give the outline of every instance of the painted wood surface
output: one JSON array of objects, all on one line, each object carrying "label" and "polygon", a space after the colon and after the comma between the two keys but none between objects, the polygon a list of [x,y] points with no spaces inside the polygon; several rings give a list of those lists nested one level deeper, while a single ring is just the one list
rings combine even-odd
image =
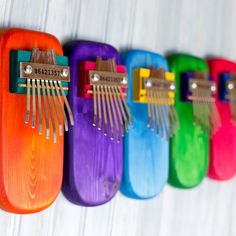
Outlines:
[{"label": "painted wood surface", "polygon": [[[55,35],[64,42],[73,39],[90,39],[110,43],[119,49],[136,48],[151,50],[160,53],[166,53],[172,51],[178,51],[190,53],[199,56],[223,56],[232,60],[236,60],[236,33],[235,29],[236,15],[236,2],[232,0],[177,0],[128,0],[49,0],[32,1],[18,0],[0,0],[0,21],[1,27],[16,26],[45,30]],[[75,236],[92,236],[96,235],[101,236],[140,236],[144,235],[155,236],[190,236],[236,236],[236,204],[235,200],[236,192],[236,179],[220,183],[205,179],[199,187],[189,190],[178,190],[167,185],[163,193],[155,199],[144,201],[131,200],[119,194],[108,204],[94,208],[78,207],[68,202],[61,194],[55,203],[48,209],[40,213],[28,216],[11,215],[0,210],[0,235],[29,236],[62,236],[66,235]]]},{"label": "painted wood surface", "polygon": [[129,79],[129,86],[126,100],[129,107],[133,122],[133,127],[125,134],[124,141],[124,155],[123,176],[121,188],[121,192],[125,194],[126,196],[137,199],[148,199],[157,196],[163,189],[167,182],[169,169],[169,140],[166,140],[165,133],[162,138],[161,135],[156,136],[156,130],[151,130],[151,128],[147,128],[148,112],[147,104],[134,102],[134,91],[133,86],[135,78],[134,74],[134,70],[140,68],[149,68],[153,66],[156,68],[164,68],[168,71],[167,59],[158,54],[143,50],[130,50],[125,52],[121,55],[122,63],[126,66]]},{"label": "painted wood surface", "polygon": [[[234,120],[232,119],[232,115],[229,103],[226,103],[219,100],[219,89],[217,92],[216,98],[218,98],[215,102],[217,108],[219,112],[221,121],[221,125],[212,137],[210,145],[210,160],[209,167],[208,176],[216,180],[226,180],[232,178],[236,173],[236,128]],[[236,63],[222,58],[212,58],[208,61],[210,73],[219,88],[220,75],[223,73],[236,73]]]},{"label": "painted wood surface", "polygon": [[[0,32],[0,71],[1,75],[0,86],[1,91],[0,96],[0,186],[1,192],[0,196],[1,202],[1,208],[7,211],[17,213],[30,213],[39,211],[51,205],[59,193],[61,188],[63,169],[63,148],[64,140],[62,135],[54,145],[52,138],[48,140],[45,138],[46,134],[45,122],[43,119],[43,132],[40,136],[37,129],[32,129],[31,126],[24,123],[26,96],[19,94],[14,94],[9,92],[10,58],[10,50],[26,50],[30,51],[36,44],[42,50],[47,50],[53,47],[57,55],[62,55],[62,47],[56,38],[51,35],[28,30],[16,29],[4,30]],[[38,115],[36,115],[36,127],[38,127]],[[30,115],[30,123],[32,119],[32,115]]]},{"label": "painted wood surface", "polygon": [[183,73],[187,73],[197,71],[208,71],[208,67],[207,63],[204,59],[186,54],[177,53],[177,54],[168,55],[168,60],[171,72],[175,74],[176,85],[175,108],[179,118],[179,128],[171,139],[170,144],[170,164],[169,183],[175,187],[184,188],[189,188],[196,187],[203,180],[207,173],[209,158],[209,140],[207,135],[198,125],[194,124],[193,108],[193,104],[189,102],[185,102],[181,101],[181,92],[183,92],[183,88],[181,82]]}]

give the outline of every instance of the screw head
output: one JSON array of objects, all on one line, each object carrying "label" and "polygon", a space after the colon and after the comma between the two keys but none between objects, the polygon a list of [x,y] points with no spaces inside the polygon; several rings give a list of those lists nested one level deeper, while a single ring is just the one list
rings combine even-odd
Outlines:
[{"label": "screw head", "polygon": [[98,82],[100,80],[100,76],[97,74],[93,74],[92,79],[93,82]]},{"label": "screw head", "polygon": [[194,89],[198,88],[197,87],[197,83],[192,83],[191,87]]},{"label": "screw head", "polygon": [[214,85],[211,86],[211,91],[214,92],[216,91],[216,86]]},{"label": "screw head", "polygon": [[127,77],[123,77],[122,82],[121,80],[121,84],[126,85],[128,82]]},{"label": "screw head", "polygon": [[65,68],[64,68],[61,73],[61,76],[64,77],[68,77],[69,73],[69,70]]},{"label": "screw head", "polygon": [[173,84],[170,85],[170,90],[175,90],[175,85]]},{"label": "screw head", "polygon": [[28,65],[26,65],[24,69],[24,73],[28,75],[32,74],[33,69],[32,66]]},{"label": "screw head", "polygon": [[234,84],[233,83],[229,83],[228,86],[229,91],[230,90],[234,89]]},{"label": "screw head", "polygon": [[150,80],[147,80],[146,83],[146,87],[150,88],[151,86],[152,88],[152,84]]}]

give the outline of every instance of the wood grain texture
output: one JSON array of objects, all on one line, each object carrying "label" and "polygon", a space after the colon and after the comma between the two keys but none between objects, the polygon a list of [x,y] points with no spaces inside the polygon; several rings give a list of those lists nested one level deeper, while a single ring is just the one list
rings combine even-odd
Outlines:
[{"label": "wood grain texture", "polygon": [[[216,180],[226,180],[232,178],[236,173],[236,127],[231,115],[230,104],[219,100],[219,90],[217,90],[215,103],[219,113],[221,121],[221,125],[214,135],[211,137],[210,150],[210,161],[209,165],[208,176]],[[236,63],[222,58],[213,58],[208,60],[209,68],[211,75],[219,89],[219,83],[221,73],[236,73]]]},{"label": "wood grain texture", "polygon": [[29,213],[36,212],[45,208],[54,201],[60,190],[62,179],[63,153],[63,137],[59,138],[58,142],[54,145],[52,140],[46,140],[45,135],[45,128],[42,137],[38,135],[37,129],[32,129],[31,126],[24,123],[26,96],[13,94],[9,93],[9,62],[10,50],[31,50],[33,46],[37,46],[42,50],[46,50],[54,47],[57,54],[62,55],[62,49],[60,43],[53,36],[37,32],[18,29],[4,30],[0,34],[0,62],[1,80],[0,87],[1,91],[0,96],[0,129],[1,133],[0,152],[0,167],[1,171],[0,184],[0,204],[3,209],[11,212],[20,213]]},{"label": "wood grain texture", "polygon": [[[98,56],[105,60],[114,58],[118,66],[120,63],[120,57],[118,51],[110,45],[91,41],[73,41],[65,45],[64,49],[65,55],[69,56],[69,62],[71,74],[71,80],[69,87],[68,99],[70,103],[74,115],[75,123],[74,127],[67,133],[65,141],[65,158],[64,165],[63,188],[63,192],[69,200],[76,204],[87,206],[95,206],[106,203],[115,195],[119,188],[122,176],[123,156],[123,141],[118,142],[109,138],[111,132],[111,128],[108,121],[108,136],[104,136],[104,119],[102,122],[102,130],[100,131],[92,125],[94,112],[93,103],[93,99],[79,97],[79,92],[78,88],[83,84],[83,76],[80,76],[79,63],[86,61],[95,61]],[[116,137],[116,130],[113,135]]]},{"label": "wood grain texture", "polygon": [[[164,54],[171,51],[187,52],[200,57],[210,56],[222,56],[232,60],[236,59],[236,33],[235,29],[236,15],[236,1],[232,0],[146,0],[98,0],[42,0],[38,1],[22,0],[0,0],[0,26],[17,26],[43,30],[53,33],[63,42],[77,38],[90,39],[110,43],[120,50],[136,48],[141,48]],[[236,218],[236,183],[234,179],[220,184],[206,178],[199,187],[193,189],[182,191],[166,185],[164,192],[156,198],[143,202],[131,200],[119,193],[110,203],[92,209],[82,208],[69,203],[61,193],[54,205],[42,212],[28,216],[16,216],[0,211],[0,235],[18,236],[92,236],[96,235],[103,236],[141,236],[145,235],[154,236],[190,236],[236,236],[235,222]],[[23,2],[25,7],[20,7]],[[145,8],[145,15],[142,13]]]},{"label": "wood grain texture", "polygon": [[127,96],[127,103],[130,108],[133,121],[133,127],[130,128],[129,132],[125,134],[124,145],[124,159],[123,176],[121,190],[123,193],[129,197],[139,199],[146,199],[154,197],[162,191],[168,179],[169,167],[169,141],[156,135],[156,131],[153,131],[147,127],[148,113],[147,104],[138,103],[133,101],[133,89],[134,69],[139,68],[149,68],[153,65],[157,68],[164,68],[168,70],[167,60],[163,56],[148,51],[140,50],[130,50],[122,54],[122,63],[126,66],[129,79],[129,86]]},{"label": "wood grain texture", "polygon": [[209,139],[207,135],[198,125],[194,124],[193,107],[192,103],[181,101],[181,78],[182,73],[198,71],[208,71],[208,67],[207,63],[204,59],[194,56],[186,54],[179,54],[171,54],[167,57],[171,71],[175,74],[176,85],[175,104],[175,108],[179,118],[179,128],[171,139],[170,142],[170,162],[169,183],[175,187],[184,188],[191,188],[197,186],[203,179],[206,175],[208,167],[209,157]]}]

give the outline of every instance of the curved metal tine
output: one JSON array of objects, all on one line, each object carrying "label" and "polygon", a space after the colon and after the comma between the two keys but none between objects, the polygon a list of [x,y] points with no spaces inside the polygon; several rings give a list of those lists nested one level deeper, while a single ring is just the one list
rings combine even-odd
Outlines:
[{"label": "curved metal tine", "polygon": [[174,105],[170,105],[170,109],[172,112],[174,120],[174,126],[173,135],[179,128],[179,121],[176,111],[174,107]]},{"label": "curved metal tine", "polygon": [[27,79],[27,90],[26,105],[26,112],[25,119],[25,123],[28,123],[29,122],[30,112],[30,89],[31,83],[30,85],[31,79]]},{"label": "curved metal tine", "polygon": [[95,88],[97,88],[96,91],[97,89],[98,104],[98,130],[101,130],[102,121],[102,117],[101,104],[101,94],[100,87],[99,85]]},{"label": "curved metal tine", "polygon": [[41,92],[40,87],[41,89],[40,81],[41,80],[37,79],[37,90],[38,106],[38,110],[39,120],[39,124],[38,133],[41,134],[42,134],[43,130],[42,121],[42,112],[41,97]]},{"label": "curved metal tine", "polygon": [[[69,130],[68,125],[68,121],[64,108],[62,101],[60,92],[56,81],[54,81],[54,84],[56,91],[57,96],[59,103],[63,116],[64,121],[65,131],[68,131]],[[52,82],[53,83],[51,80],[50,83]]]},{"label": "curved metal tine", "polygon": [[69,116],[71,125],[73,126],[74,124],[74,120],[72,112],[66,96],[63,89],[61,82],[62,81],[57,81],[59,85],[61,93],[63,96],[65,105]]},{"label": "curved metal tine", "polygon": [[[113,100],[114,100],[115,98],[114,93],[112,97],[112,91],[110,86],[108,86],[107,89],[108,95],[109,93],[111,107],[112,109],[112,113],[114,118],[116,130],[116,133],[117,141],[120,142],[120,132],[118,123],[116,113],[114,102]],[[114,99],[113,98],[114,96]]]},{"label": "curved metal tine", "polygon": [[108,93],[109,93],[107,86],[105,85],[104,87],[104,91],[106,99],[106,105],[108,112],[108,116],[110,124],[110,133],[111,137],[110,137],[112,141],[114,138],[114,130],[113,121],[111,108],[111,104],[110,104],[112,97],[110,97]]},{"label": "curved metal tine", "polygon": [[112,87],[111,85],[110,89],[112,94],[113,94],[115,105],[119,120],[120,123],[122,128],[122,136],[124,136],[124,125],[120,109],[118,103],[118,98],[116,92],[113,85]]},{"label": "curved metal tine", "polygon": [[219,128],[221,125],[221,121],[220,116],[218,110],[214,101],[214,97],[213,99],[210,95],[210,98],[209,98],[211,102],[210,101],[212,114],[214,120],[214,122],[213,120],[215,126],[215,130],[219,129]]},{"label": "curved metal tine", "polygon": [[122,101],[125,108],[126,112],[128,116],[130,126],[132,127],[133,126],[132,117],[127,104],[121,88],[122,87],[118,87],[119,91],[121,95]]},{"label": "curved metal tine", "polygon": [[214,127],[214,124],[211,124],[212,110],[210,99],[208,99],[208,97],[210,94],[209,95],[203,92],[202,91],[202,95],[201,93],[203,100],[203,102],[205,110],[205,120],[206,128],[210,136],[212,132],[212,128]]},{"label": "curved metal tine", "polygon": [[174,132],[175,128],[175,123],[173,114],[171,108],[170,109],[171,104],[171,100],[168,94],[168,90],[167,92],[163,92],[164,98],[163,98],[164,100],[166,109],[168,113],[168,122],[169,132],[170,136],[172,136]]},{"label": "curved metal tine", "polygon": [[35,92],[36,88],[35,79],[32,79],[32,122],[31,127],[34,128],[35,128],[36,122],[36,95],[35,97],[36,90]]},{"label": "curved metal tine", "polygon": [[151,104],[150,93],[150,92],[148,88],[146,90],[147,94],[147,98],[148,112],[148,116],[147,127],[150,128],[151,118],[151,107],[149,106],[151,106],[150,102]]},{"label": "curved metal tine", "polygon": [[49,81],[50,85],[50,89],[52,94],[53,102],[56,114],[57,120],[58,120],[59,130],[59,135],[62,136],[63,134],[63,128],[61,120],[59,111],[58,106],[56,99],[54,88],[52,80]]},{"label": "curved metal tine", "polygon": [[156,91],[153,91],[153,99],[155,103],[155,114],[156,128],[156,135],[159,135],[160,133],[159,121],[158,106],[159,106],[158,101],[156,98]]},{"label": "curved metal tine", "polygon": [[169,139],[171,135],[172,130],[170,129],[172,128],[171,123],[172,122],[170,118],[171,115],[170,112],[168,101],[168,92],[163,91],[162,93],[163,107],[164,114],[165,118],[166,136],[167,139]]},{"label": "curved metal tine", "polygon": [[164,122],[162,123],[164,123],[165,131],[165,136],[168,141],[170,135],[169,130],[169,112],[166,108],[163,92],[160,93],[161,100],[161,104],[160,108],[162,109],[162,113]]},{"label": "curved metal tine", "polygon": [[53,141],[55,144],[57,140],[57,136],[55,122],[53,112],[51,100],[50,91],[48,80],[45,80],[47,95],[49,107],[49,112],[51,119],[53,131]]},{"label": "curved metal tine", "polygon": [[161,105],[161,101],[160,96],[158,90],[157,93],[154,94],[155,97],[157,101],[158,107],[157,105],[159,121],[160,126],[159,126],[161,131],[160,131],[162,139],[164,136],[164,126],[163,121],[164,123],[163,119]]},{"label": "curved metal tine", "polygon": [[235,121],[236,115],[235,117],[236,112],[235,105],[235,101],[234,94],[232,90],[230,90],[229,93],[228,97],[229,101],[230,108],[232,119],[233,120]]},{"label": "curved metal tine", "polygon": [[200,111],[201,110],[200,107],[197,89],[195,90],[194,90],[192,94],[193,96],[193,101],[192,99],[193,105],[193,107],[194,105],[196,109],[195,110],[196,114],[195,112],[195,116],[194,119],[196,124],[201,127],[201,122],[199,116],[201,116]]},{"label": "curved metal tine", "polygon": [[206,132],[209,134],[210,129],[209,124],[209,119],[207,107],[208,107],[206,101],[206,94],[204,92],[200,91],[199,90],[200,101],[201,99],[201,104],[202,110],[201,108],[202,114],[202,124],[203,128],[205,131]]},{"label": "curved metal tine", "polygon": [[196,99],[195,97],[195,102],[197,110],[196,117],[196,122],[203,130],[202,119],[202,114],[201,103],[200,105],[201,101],[198,99],[200,99],[200,95],[198,91],[198,89],[196,89],[195,91],[195,95]]},{"label": "curved metal tine", "polygon": [[213,103],[214,114],[215,114],[218,125],[217,129],[218,128],[221,126],[221,118],[217,107],[215,103]]},{"label": "curved metal tine", "polygon": [[172,100],[169,96],[168,93],[169,92],[165,93],[165,97],[167,98],[165,98],[167,102],[169,111],[169,122],[170,136],[172,137],[175,132],[177,128],[178,122],[176,119],[175,112],[174,112],[175,110],[172,104],[171,105]]},{"label": "curved metal tine", "polygon": [[97,100],[96,95],[97,97],[96,92],[96,87],[97,86],[93,85],[93,101],[94,111],[93,126],[96,126],[97,118],[97,103],[96,98]]},{"label": "curved metal tine", "polygon": [[170,138],[171,134],[171,130],[170,115],[170,111],[169,106],[165,104],[164,106],[163,104],[163,109],[165,112],[165,118],[166,124],[165,122],[166,126],[166,139],[168,140]]},{"label": "curved metal tine", "polygon": [[125,125],[125,129],[127,133],[128,131],[128,120],[123,106],[121,96],[120,98],[121,94],[119,92],[118,88],[115,86],[114,85],[114,89],[116,93],[117,99],[118,97],[118,102],[122,113]]},{"label": "curved metal tine", "polygon": [[150,93],[151,107],[151,127],[152,131],[154,131],[155,121],[155,113],[154,112],[155,106],[154,103],[155,105],[155,100],[153,96],[154,95],[154,96],[156,95],[152,93],[154,92],[151,90],[150,89]]},{"label": "curved metal tine", "polygon": [[46,100],[46,96],[45,87],[44,80],[41,80],[42,87],[43,103],[44,113],[45,117],[46,129],[46,139],[49,139],[50,137],[50,130],[48,116],[48,109]]},{"label": "curved metal tine", "polygon": [[101,85],[100,87],[101,89],[102,105],[104,120],[104,135],[106,136],[108,132],[108,128],[107,115],[106,106],[105,95],[104,86]]}]

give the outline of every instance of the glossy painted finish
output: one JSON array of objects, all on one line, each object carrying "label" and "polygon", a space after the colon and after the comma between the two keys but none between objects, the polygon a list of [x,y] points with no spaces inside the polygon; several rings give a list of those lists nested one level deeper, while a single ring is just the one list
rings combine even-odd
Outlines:
[{"label": "glossy painted finish", "polygon": [[124,167],[122,184],[121,189],[122,192],[129,197],[139,199],[146,199],[154,197],[161,192],[168,179],[169,159],[169,142],[159,137],[147,127],[147,104],[137,103],[133,102],[133,72],[135,68],[149,68],[153,65],[157,68],[163,67],[168,70],[167,60],[163,56],[153,53],[140,50],[133,50],[127,52],[122,55],[122,63],[126,66],[129,79],[129,86],[127,100],[132,116],[133,122],[133,126],[125,136],[124,147]]},{"label": "glossy painted finish", "polygon": [[169,183],[175,187],[184,188],[190,188],[199,184],[205,176],[207,171],[208,165],[209,147],[207,135],[197,126],[193,122],[193,114],[192,103],[188,102],[182,102],[180,99],[180,93],[181,89],[180,87],[181,73],[199,71],[208,71],[207,63],[202,59],[190,55],[180,54],[174,54],[167,57],[171,72],[175,73],[176,85],[175,107],[179,118],[180,127],[179,129],[171,140],[170,145],[170,166]]},{"label": "glossy painted finish", "polygon": [[[210,159],[208,175],[211,178],[217,180],[226,180],[231,178],[235,175],[236,171],[236,124],[232,121],[231,116],[230,107],[228,102],[223,102],[219,100],[219,92],[217,89],[217,96],[216,105],[220,115],[221,121],[221,127],[217,131],[211,138],[210,151]],[[209,69],[212,76],[218,87],[219,87],[219,76],[223,73],[236,73],[236,63],[225,59],[219,58],[213,58],[208,61]]]},{"label": "glossy painted finish", "polygon": [[69,131],[66,137],[65,150],[64,175],[63,182],[63,192],[67,199],[76,204],[88,206],[94,206],[102,204],[110,200],[115,195],[119,188],[122,175],[122,148],[123,142],[118,143],[112,140],[107,136],[105,137],[103,132],[98,130],[92,125],[93,117],[93,98],[82,98],[78,96],[78,89],[80,78],[78,70],[79,66],[79,62],[86,61],[95,61],[98,56],[106,59],[115,58],[118,65],[120,61],[119,53],[112,46],[105,44],[87,41],[75,41],[65,45],[65,54],[69,56],[69,62],[71,70],[71,81],[69,87],[69,93],[68,98],[74,114],[75,123],[74,128]]},{"label": "glossy painted finish", "polygon": [[42,135],[39,135],[37,129],[32,129],[30,125],[24,123],[24,119],[26,110],[26,95],[13,94],[9,92],[10,66],[10,50],[26,50],[30,51],[35,46],[39,47],[41,50],[45,50],[54,48],[57,55],[62,55],[62,49],[60,44],[54,36],[43,33],[20,29],[11,29],[0,32],[0,129],[0,207],[7,211],[18,213],[30,213],[42,210],[49,206],[54,201],[60,190],[62,181],[63,159],[63,137],[58,137],[57,143],[54,145],[52,139],[46,141],[45,134],[45,128]]}]

